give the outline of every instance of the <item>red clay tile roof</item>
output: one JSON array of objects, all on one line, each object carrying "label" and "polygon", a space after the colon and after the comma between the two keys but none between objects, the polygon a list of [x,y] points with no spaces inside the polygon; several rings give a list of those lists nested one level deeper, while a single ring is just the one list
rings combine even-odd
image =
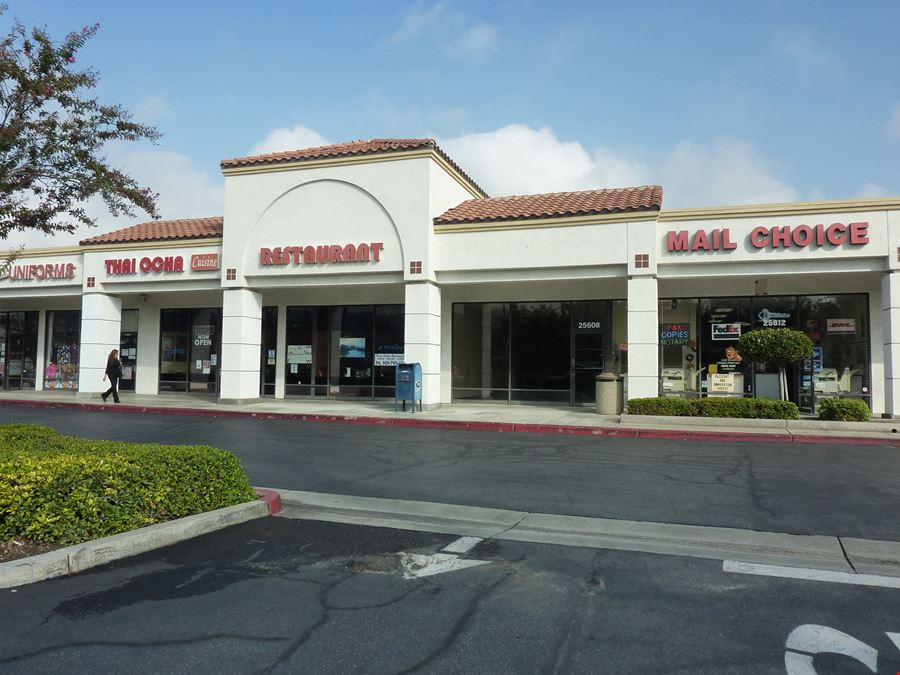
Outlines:
[{"label": "red clay tile roof", "polygon": [[146,242],[169,240],[210,238],[221,237],[223,232],[223,216],[203,218],[151,221],[82,240],[80,245],[89,245],[113,243]]},{"label": "red clay tile roof", "polygon": [[643,186],[639,187],[553,193],[468,200],[450,209],[433,220],[435,224],[447,224],[493,222],[616,213],[637,212],[660,209],[662,201],[662,186]]},{"label": "red clay tile roof", "polygon": [[222,169],[238,167],[273,164],[342,157],[394,153],[428,148],[433,149],[446,161],[480,194],[487,196],[486,192],[471,179],[437,144],[434,139],[426,138],[417,139],[381,139],[359,140],[337,144],[223,160],[219,163]]}]

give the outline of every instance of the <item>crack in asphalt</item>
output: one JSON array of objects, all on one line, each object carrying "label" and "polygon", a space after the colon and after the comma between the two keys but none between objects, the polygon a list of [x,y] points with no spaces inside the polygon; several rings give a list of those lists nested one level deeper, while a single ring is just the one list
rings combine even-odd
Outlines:
[{"label": "crack in asphalt", "polygon": [[413,665],[397,672],[397,675],[405,675],[421,669],[432,663],[450,649],[457,640],[468,623],[475,615],[482,602],[486,599],[502,584],[516,574],[514,570],[508,569],[506,573],[499,576],[490,583],[479,587],[479,591],[475,594],[448,632],[443,641],[428,655]]},{"label": "crack in asphalt", "polygon": [[216,633],[208,635],[179,639],[143,641],[118,641],[112,640],[98,641],[76,641],[50,646],[0,659],[0,665],[13,663],[72,648],[95,647],[161,647],[193,645],[216,640],[234,640],[265,643],[286,642],[291,637],[278,637],[241,635],[230,633]]}]

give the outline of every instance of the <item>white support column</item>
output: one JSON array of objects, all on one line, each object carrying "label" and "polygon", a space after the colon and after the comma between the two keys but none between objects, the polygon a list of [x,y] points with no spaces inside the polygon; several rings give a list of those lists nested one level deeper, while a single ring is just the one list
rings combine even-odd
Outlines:
[{"label": "white support column", "polygon": [[135,389],[135,394],[146,395],[157,395],[159,391],[160,369],[160,308],[155,304],[148,304],[145,296],[139,308],[138,321],[138,336]]},{"label": "white support column", "polygon": [[441,385],[441,289],[431,282],[406,283],[405,292],[405,361],[409,363],[421,363],[423,376],[423,407],[436,407],[440,405]]},{"label": "white support column", "polygon": [[103,379],[109,354],[113,349],[119,349],[121,329],[121,299],[116,296],[99,293],[83,294],[82,303],[79,356],[79,374],[78,397],[89,398],[106,390],[110,386]]},{"label": "white support column", "polygon": [[658,284],[654,276],[630,277],[627,283],[628,316],[627,321],[628,347],[628,398],[657,397],[659,390],[658,315]]},{"label": "white support column", "polygon": [[[884,368],[884,415],[891,417],[900,416],[900,271],[892,271],[884,276],[882,282],[882,313]],[[873,386],[877,386],[878,382],[873,382]]]},{"label": "white support column", "polygon": [[220,375],[221,379],[219,402],[236,404],[259,399],[260,380],[262,311],[262,294],[249,289],[237,288],[223,290],[223,307]]},{"label": "white support column", "polygon": [[37,349],[35,365],[35,391],[41,391],[44,387],[44,377],[46,365],[46,310],[39,310],[37,341]]},{"label": "white support column", "polygon": [[287,344],[286,335],[286,326],[287,322],[286,313],[286,305],[281,303],[278,307],[278,313],[276,333],[276,363],[275,386],[275,399],[285,399],[285,383],[286,349]]}]

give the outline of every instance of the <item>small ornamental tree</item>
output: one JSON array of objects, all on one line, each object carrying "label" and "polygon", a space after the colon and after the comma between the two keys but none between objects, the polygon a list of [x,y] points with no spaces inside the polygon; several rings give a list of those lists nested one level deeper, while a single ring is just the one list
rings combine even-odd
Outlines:
[{"label": "small ornamental tree", "polygon": [[[110,165],[102,151],[108,141],[156,140],[160,135],[156,129],[132,121],[130,113],[120,106],[104,104],[88,95],[99,79],[95,71],[76,68],[76,54],[99,29],[99,23],[68,34],[62,42],[56,44],[43,28],[27,28],[16,19],[7,35],[0,39],[0,239],[6,239],[11,232],[35,229],[45,233],[72,232],[80,225],[93,225],[94,221],[85,210],[85,201],[98,195],[113,216],[133,214],[136,207],[157,218],[156,195],[121,170]],[[0,5],[0,15],[6,11],[6,5]]]},{"label": "small ornamental tree", "polygon": [[766,328],[751,331],[742,335],[739,340],[737,347],[740,353],[754,363],[763,363],[779,368],[779,387],[782,400],[787,400],[787,393],[786,366],[804,359],[811,358],[813,351],[813,343],[807,335],[800,331],[787,328]]}]

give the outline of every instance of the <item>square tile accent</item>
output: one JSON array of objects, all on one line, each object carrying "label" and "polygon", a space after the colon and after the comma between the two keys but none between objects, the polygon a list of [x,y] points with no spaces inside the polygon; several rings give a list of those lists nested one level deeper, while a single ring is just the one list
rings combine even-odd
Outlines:
[{"label": "square tile accent", "polygon": [[649,254],[636,254],[634,264],[635,268],[649,268]]},{"label": "square tile accent", "polygon": [[227,268],[226,273],[226,280],[236,280],[236,268]]},{"label": "square tile accent", "polygon": [[95,286],[95,277],[89,276],[91,277],[87,277],[86,282],[86,287],[90,288],[94,288]]},{"label": "square tile accent", "polygon": [[410,261],[410,274],[422,274],[422,261]]}]

